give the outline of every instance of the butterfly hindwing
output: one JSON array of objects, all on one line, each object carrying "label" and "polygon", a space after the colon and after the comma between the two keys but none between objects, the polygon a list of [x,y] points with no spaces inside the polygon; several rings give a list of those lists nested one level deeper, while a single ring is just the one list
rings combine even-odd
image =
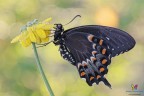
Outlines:
[{"label": "butterfly hindwing", "polygon": [[[107,66],[110,64],[111,60],[110,56],[111,52],[108,48],[106,43],[105,42],[102,38],[98,38],[91,34],[79,32],[75,32],[67,35],[66,36],[64,39],[64,43],[63,46],[66,46],[68,50],[69,54],[71,54],[73,56],[75,63],[74,65],[76,66],[79,72],[81,78],[85,78],[87,83],[91,86],[94,83],[98,84],[101,80],[102,81],[108,86],[111,87],[111,86],[104,76],[108,71]],[[70,61],[71,63],[71,60],[67,60]]]}]

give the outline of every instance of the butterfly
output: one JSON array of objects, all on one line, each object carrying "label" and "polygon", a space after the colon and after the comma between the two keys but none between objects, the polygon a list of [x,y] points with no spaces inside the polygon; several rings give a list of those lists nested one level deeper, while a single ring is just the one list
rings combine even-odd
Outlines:
[{"label": "butterfly", "polygon": [[115,56],[128,51],[134,47],[136,42],[135,42],[134,38],[127,33],[119,29],[111,27],[98,25],[87,25],[75,27],[67,30],[64,30],[63,25],[61,24],[55,24],[54,41],[52,42],[56,45],[59,45],[59,50],[62,57],[76,67],[81,78],[84,78],[89,86],[91,86],[94,84],[98,84],[102,81],[105,85],[111,88],[111,85],[105,77],[105,73],[106,75],[108,73],[108,69],[107,66],[110,65],[111,61],[111,58]]},{"label": "butterfly", "polygon": [[138,86],[138,84],[133,85],[135,84],[131,84],[132,91],[137,90]]}]

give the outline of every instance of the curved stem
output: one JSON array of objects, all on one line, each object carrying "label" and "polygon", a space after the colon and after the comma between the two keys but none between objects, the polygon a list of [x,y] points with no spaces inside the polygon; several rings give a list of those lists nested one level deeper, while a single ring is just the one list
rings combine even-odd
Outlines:
[{"label": "curved stem", "polygon": [[35,44],[36,43],[32,43],[33,48],[36,60],[37,66],[43,79],[48,91],[49,91],[50,96],[54,96],[54,94],[47,79],[41,65],[38,54]]}]

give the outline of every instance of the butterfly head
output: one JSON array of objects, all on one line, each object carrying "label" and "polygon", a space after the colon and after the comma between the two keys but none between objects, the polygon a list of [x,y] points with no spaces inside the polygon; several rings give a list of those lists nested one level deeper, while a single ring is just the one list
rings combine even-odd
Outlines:
[{"label": "butterfly head", "polygon": [[60,33],[64,31],[63,25],[61,24],[53,24],[56,26],[54,28],[56,33]]}]

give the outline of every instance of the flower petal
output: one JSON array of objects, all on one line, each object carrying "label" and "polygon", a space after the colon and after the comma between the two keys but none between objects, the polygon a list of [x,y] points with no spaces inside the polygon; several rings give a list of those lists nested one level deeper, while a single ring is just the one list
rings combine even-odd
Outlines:
[{"label": "flower petal", "polygon": [[40,23],[34,26],[36,27],[34,28],[38,29],[43,28],[41,27],[45,26],[45,24]]},{"label": "flower petal", "polygon": [[54,26],[52,25],[46,25],[42,27],[45,31],[46,30],[50,31]]},{"label": "flower petal", "polygon": [[37,35],[41,38],[46,38],[47,36],[46,32],[42,29],[37,29],[36,31]]},{"label": "flower petal", "polygon": [[48,42],[49,40],[49,38],[41,38],[41,42],[44,43]]},{"label": "flower petal", "polygon": [[31,42],[30,38],[28,38],[20,42],[23,47],[29,47],[27,46],[31,45],[32,42]]},{"label": "flower petal", "polygon": [[51,21],[52,20],[51,16],[50,18],[48,18],[41,23],[46,23]]},{"label": "flower petal", "polygon": [[36,38],[37,39],[33,32],[29,32],[29,37],[31,41],[32,42],[36,42]]},{"label": "flower petal", "polygon": [[20,37],[20,35],[17,36],[13,39],[12,39],[11,43],[15,43],[19,41]]},{"label": "flower petal", "polygon": [[37,44],[41,43],[41,39],[36,33],[35,31],[34,33],[36,38],[36,42],[34,43],[39,43]]}]

